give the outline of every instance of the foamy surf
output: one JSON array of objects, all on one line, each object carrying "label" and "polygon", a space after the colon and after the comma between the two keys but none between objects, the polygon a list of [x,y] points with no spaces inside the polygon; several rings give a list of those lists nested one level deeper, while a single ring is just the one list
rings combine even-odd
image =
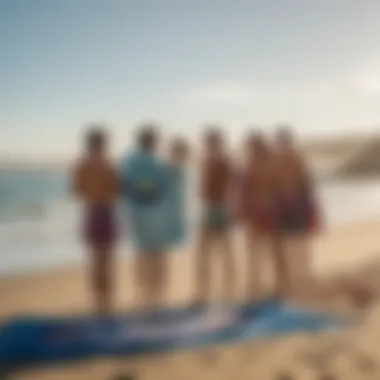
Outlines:
[{"label": "foamy surf", "polygon": [[[30,173],[26,178],[18,177],[14,174],[8,179],[1,178],[4,173],[0,173],[0,188],[6,183],[6,190],[0,193],[8,193],[6,198],[0,196],[0,276],[16,273],[20,273],[82,262],[85,257],[85,251],[80,239],[81,215],[81,207],[69,196],[67,176],[47,173],[45,178],[39,174],[35,179]],[[371,181],[319,183],[319,196],[326,215],[326,220],[328,227],[342,226],[346,224],[380,218],[380,179]],[[188,221],[191,229],[190,238],[192,238],[199,215],[199,203],[193,194],[196,194],[196,178],[193,173],[189,179]],[[121,243],[119,251],[128,254],[133,254],[128,239],[128,226],[122,223],[121,232]],[[120,223],[124,222],[122,206],[119,210]],[[13,180],[14,192],[15,197],[11,198],[12,191],[11,180]],[[30,183],[34,184],[28,189]],[[38,191],[37,195],[32,192]]]}]

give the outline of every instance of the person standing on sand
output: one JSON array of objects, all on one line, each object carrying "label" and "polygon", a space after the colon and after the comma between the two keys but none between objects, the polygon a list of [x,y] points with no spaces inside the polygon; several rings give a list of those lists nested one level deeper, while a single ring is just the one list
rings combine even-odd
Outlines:
[{"label": "person standing on sand", "polygon": [[178,138],[172,141],[169,147],[169,152],[168,167],[170,186],[169,184],[168,205],[168,210],[170,219],[168,223],[170,238],[173,245],[182,244],[186,238],[187,229],[186,220],[187,186],[186,175],[187,173],[186,166],[189,156],[189,147],[185,140]]},{"label": "person standing on sand", "polygon": [[168,206],[167,202],[169,191],[170,182],[166,163],[157,157],[156,153],[159,143],[159,133],[156,125],[143,125],[138,133],[136,150],[122,159],[121,171],[129,230],[132,239],[137,252],[135,259],[135,284],[137,292],[137,301],[142,308],[149,307],[157,308],[163,305],[168,273],[167,252],[171,242],[168,223],[169,219]]},{"label": "person standing on sand", "polygon": [[[268,250],[274,254],[274,239],[276,231],[276,215],[275,211],[276,187],[276,181],[274,167],[274,159],[268,143],[264,137],[259,133],[252,132],[248,138],[246,143],[248,155],[246,165],[241,175],[239,188],[237,192],[237,215],[244,227],[247,245],[248,281],[248,299],[254,299],[264,297],[264,290],[262,280],[264,256]],[[276,260],[275,255],[271,259]],[[277,272],[275,276],[277,282]],[[276,265],[275,272],[278,270]]]},{"label": "person standing on sand", "polygon": [[276,174],[279,192],[277,206],[278,232],[278,253],[283,259],[283,269],[281,275],[284,281],[285,293],[292,296],[306,289],[311,280],[311,259],[310,244],[311,234],[319,228],[320,221],[315,192],[315,188],[311,173],[302,155],[295,145],[293,134],[289,128],[284,127],[279,129],[276,135]]},{"label": "person standing on sand", "polygon": [[73,189],[75,193],[84,204],[85,213],[84,220],[84,238],[91,252],[90,261],[90,274],[93,290],[96,298],[95,302],[97,311],[102,314],[107,314],[111,312],[112,304],[112,267],[117,234],[117,230],[115,210],[115,205],[119,192],[119,181],[116,169],[107,155],[107,149],[108,137],[106,131],[102,128],[93,128],[86,134],[85,149],[85,154],[75,166],[73,176]]},{"label": "person standing on sand", "polygon": [[235,283],[235,266],[231,241],[231,235],[232,215],[230,208],[230,198],[233,179],[233,174],[232,165],[225,149],[223,136],[221,131],[217,128],[210,128],[205,132],[204,143],[205,153],[201,163],[200,176],[200,191],[202,215],[197,252],[196,253],[196,284],[198,287],[196,297],[196,303],[203,303],[207,302],[210,294],[211,278],[212,249],[216,246],[221,250],[220,254],[223,261],[223,272],[224,298],[228,299],[234,295]]}]

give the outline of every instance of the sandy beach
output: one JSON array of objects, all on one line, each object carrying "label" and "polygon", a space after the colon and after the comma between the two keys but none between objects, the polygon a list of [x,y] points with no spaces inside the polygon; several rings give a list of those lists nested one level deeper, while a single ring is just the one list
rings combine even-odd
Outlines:
[{"label": "sandy beach", "polygon": [[[90,361],[69,365],[59,368],[33,371],[14,377],[18,380],[27,380],[94,379],[110,379],[121,370],[133,371],[143,380],[158,379],[230,379],[237,375],[240,379],[276,379],[278,371],[285,370],[293,374],[297,380],[317,379],[314,371],[302,363],[298,354],[303,347],[317,347],[323,337],[294,336],[272,341],[259,342],[196,352],[184,352],[156,357],[147,357],[135,359],[113,359]],[[0,314],[2,318],[23,314],[61,314],[85,313],[90,310],[91,299],[87,289],[86,267],[70,267],[33,274],[0,278]],[[353,224],[322,233],[314,242],[314,269],[316,276],[322,277],[342,272],[358,272],[380,258],[380,221],[369,221],[363,223]],[[192,297],[192,245],[179,252],[173,253],[170,258],[171,270],[170,287],[167,298],[169,304],[185,303]],[[117,276],[117,295],[116,300],[118,309],[133,308],[133,283],[131,274],[132,260],[120,261],[115,265]],[[369,353],[380,352],[380,344],[377,337],[380,332],[380,311],[375,310],[370,319],[376,322],[362,325],[356,340],[361,343],[363,350]],[[353,361],[343,355],[337,359],[333,368],[340,378],[345,380],[361,378],[361,372],[352,367]],[[237,258],[239,269],[244,271],[244,253],[241,236],[237,232],[236,237]],[[380,372],[366,375],[363,379],[380,379]]]}]

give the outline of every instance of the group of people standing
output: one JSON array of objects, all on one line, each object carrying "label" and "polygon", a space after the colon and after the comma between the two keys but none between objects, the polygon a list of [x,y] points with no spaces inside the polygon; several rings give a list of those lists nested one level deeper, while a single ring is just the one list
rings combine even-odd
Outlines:
[{"label": "group of people standing", "polygon": [[[269,257],[273,265],[276,282],[274,293],[276,297],[289,297],[306,287],[310,279],[310,236],[319,226],[319,216],[312,178],[304,158],[299,152],[290,129],[279,128],[272,142],[258,131],[251,131],[243,143],[244,161],[239,163],[234,157],[241,153],[233,154],[229,152],[223,131],[219,127],[211,126],[204,130],[199,168],[199,189],[195,196],[201,199],[201,213],[197,229],[197,242],[195,254],[195,292],[194,303],[204,305],[210,301],[210,290],[213,249],[221,258],[223,270],[224,299],[233,300],[236,295],[236,279],[242,275],[237,270],[235,252],[232,236],[236,226],[242,227],[245,234],[248,277],[247,286],[247,296],[251,299],[257,299],[265,294],[262,277],[264,259]],[[168,252],[185,242],[188,229],[186,218],[188,182],[187,175],[192,150],[186,139],[175,139],[169,143],[166,157],[160,157],[160,131],[156,125],[145,125],[138,131],[135,150],[124,156],[120,165],[114,164],[108,157],[106,129],[92,127],[86,136],[85,151],[74,170],[74,190],[85,206],[84,236],[91,250],[91,277],[98,311],[108,313],[112,308],[112,267],[114,252],[120,231],[115,207],[121,200],[128,227],[126,232],[133,242],[136,250],[134,271],[137,295],[142,307],[160,307],[164,301],[168,277]]]}]

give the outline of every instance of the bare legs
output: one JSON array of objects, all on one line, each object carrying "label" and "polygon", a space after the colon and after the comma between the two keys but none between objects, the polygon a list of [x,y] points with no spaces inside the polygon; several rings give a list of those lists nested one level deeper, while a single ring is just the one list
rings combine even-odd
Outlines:
[{"label": "bare legs", "polygon": [[268,256],[269,251],[272,249],[272,236],[262,231],[258,231],[250,226],[246,231],[246,237],[247,267],[248,276],[247,287],[247,295],[248,299],[252,300],[264,297],[265,291],[264,278],[265,262]]},{"label": "bare legs", "polygon": [[287,290],[289,285],[288,272],[287,270],[285,254],[284,255],[282,240],[280,236],[276,234],[273,238],[273,245],[272,250],[275,282],[274,289],[275,297],[282,298],[286,297],[288,291]]},{"label": "bare legs", "polygon": [[223,299],[227,301],[232,300],[235,295],[236,291],[235,259],[234,259],[231,239],[232,237],[230,231],[225,231],[218,234],[217,238],[220,245],[219,250],[220,250],[222,263],[223,275],[222,279],[223,283]]},{"label": "bare legs", "polygon": [[306,294],[311,291],[312,283],[311,262],[310,239],[308,235],[297,235],[299,234],[291,236],[284,236],[282,240],[282,251],[285,267],[285,272],[284,276],[286,279],[286,292],[288,296],[293,297],[303,296],[301,294]]},{"label": "bare legs", "polygon": [[92,253],[90,267],[90,275],[95,297],[95,308],[99,314],[109,314],[112,310],[113,302],[112,298],[113,294],[113,276],[112,272],[113,260],[113,251],[111,247],[107,245],[94,247]]},{"label": "bare legs", "polygon": [[[295,246],[301,253],[297,256],[307,259],[310,255],[302,253],[307,250],[301,244],[299,240],[297,244],[288,245],[288,241],[281,238],[276,232],[262,231],[250,227],[246,230],[248,279],[247,288],[247,295],[249,299],[255,299],[263,297],[266,291],[264,281],[266,263],[269,259],[273,268],[274,288],[274,294],[276,297],[283,298],[289,295],[291,287],[297,287],[301,280],[300,278],[308,266],[308,262],[294,260],[297,254],[293,252]],[[290,267],[290,264],[297,264],[297,268]]]},{"label": "bare legs", "polygon": [[213,258],[212,253],[212,249],[216,246],[219,250],[220,258],[222,262],[223,278],[223,300],[230,300],[235,294],[236,283],[235,268],[235,263],[233,255],[231,240],[231,235],[230,231],[201,231],[195,259],[196,281],[197,292],[196,290],[196,302],[201,304],[208,302],[210,298],[212,274],[212,262]]},{"label": "bare legs", "polygon": [[160,252],[154,252],[150,253],[141,253],[137,255],[135,263],[135,281],[137,300],[136,300],[139,308],[146,308],[150,307],[155,308],[162,306],[165,300],[168,270],[167,256]]},{"label": "bare legs", "polygon": [[195,261],[195,267],[196,275],[195,273],[196,283],[196,303],[201,303],[203,304],[207,302],[210,296],[211,278],[211,260],[212,238],[211,234],[205,231],[200,232],[198,247],[196,252]]}]

